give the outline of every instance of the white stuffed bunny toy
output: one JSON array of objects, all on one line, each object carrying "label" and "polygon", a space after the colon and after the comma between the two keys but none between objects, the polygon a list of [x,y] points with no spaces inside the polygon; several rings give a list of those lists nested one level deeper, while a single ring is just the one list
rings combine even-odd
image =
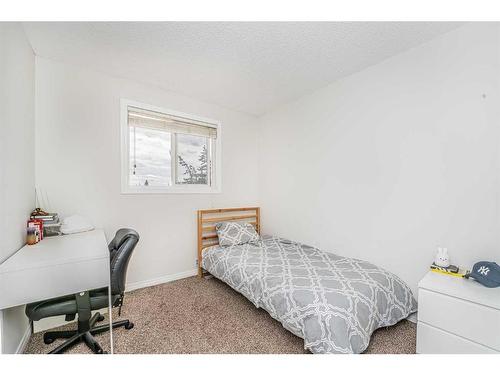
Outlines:
[{"label": "white stuffed bunny toy", "polygon": [[447,248],[444,248],[438,247],[437,252],[434,263],[438,266],[441,267],[445,267],[445,268],[450,266],[450,262]]}]

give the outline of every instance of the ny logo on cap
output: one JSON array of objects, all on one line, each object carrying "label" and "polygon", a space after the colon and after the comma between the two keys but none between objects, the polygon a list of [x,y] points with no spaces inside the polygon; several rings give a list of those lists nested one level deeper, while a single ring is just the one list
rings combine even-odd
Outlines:
[{"label": "ny logo on cap", "polygon": [[490,270],[489,268],[485,266],[481,266],[478,270],[478,273],[480,273],[486,277]]}]

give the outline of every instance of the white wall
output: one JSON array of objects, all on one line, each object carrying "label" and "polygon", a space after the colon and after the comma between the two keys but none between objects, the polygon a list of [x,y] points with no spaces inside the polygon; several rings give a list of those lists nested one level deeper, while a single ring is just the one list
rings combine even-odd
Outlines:
[{"label": "white wall", "polygon": [[[258,204],[257,165],[257,127],[255,118],[216,106],[189,99],[157,88],[36,57],[36,184],[47,193],[50,203],[50,209],[65,215],[80,213],[92,220],[95,226],[104,228],[109,240],[120,227],[132,227],[140,233],[141,239],[129,266],[128,283],[134,284],[153,279],[193,271],[196,254],[196,210],[201,208],[253,205]],[[217,120],[222,123],[222,194],[210,194],[124,195],[120,193],[120,97]]]},{"label": "white wall", "polygon": [[[1,127],[0,152],[0,263],[24,245],[26,233],[26,221],[35,204],[34,179],[34,70],[35,59],[33,52],[20,24],[14,23],[0,23],[0,123]],[[0,348],[2,353],[11,353],[15,352],[28,326],[27,320],[24,314],[24,307],[0,311]]]},{"label": "white wall", "polygon": [[262,118],[260,140],[260,195],[264,230],[317,246],[342,255],[366,259],[400,275],[415,291],[417,283],[433,260],[436,245],[449,247],[453,262],[468,267],[478,260],[500,260],[499,222],[499,142],[500,138],[499,113],[499,27],[495,24],[470,24],[335,83],[278,109]]}]

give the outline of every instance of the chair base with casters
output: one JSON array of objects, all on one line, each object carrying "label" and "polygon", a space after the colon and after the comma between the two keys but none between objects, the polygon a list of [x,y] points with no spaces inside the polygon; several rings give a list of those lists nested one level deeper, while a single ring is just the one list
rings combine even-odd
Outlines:
[{"label": "chair base with casters", "polygon": [[[31,319],[36,320],[40,315],[46,317],[50,315],[60,315],[61,311],[69,312],[66,315],[67,322],[73,319],[78,315],[78,330],[51,331],[44,333],[43,338],[45,344],[50,344],[59,339],[66,339],[66,341],[48,353],[51,354],[61,354],[76,344],[83,341],[95,354],[107,354],[96,340],[93,335],[108,331],[110,328],[109,324],[104,324],[96,327],[97,322],[101,322],[106,318],[98,312],[91,316],[91,311],[106,307],[107,303],[107,289],[101,289],[101,290],[79,293],[74,296],[69,296],[40,303],[34,303],[27,306],[27,314]],[[123,327],[126,329],[132,329],[135,325],[128,320],[120,320],[112,324],[113,329]],[[123,300],[123,296],[112,296],[114,302],[113,307],[121,307]]]},{"label": "chair base with casters", "polygon": [[[107,324],[100,326],[95,326],[96,323],[104,320],[104,316],[97,312],[91,319],[90,324],[90,329],[81,331],[77,330],[57,331],[51,331],[44,334],[43,339],[45,344],[51,344],[57,339],[68,339],[63,343],[49,353],[52,354],[58,354],[62,353],[69,348],[82,340],[95,354],[107,354],[95,339],[93,334],[98,334],[109,330],[109,325]],[[128,320],[121,320],[112,324],[113,329],[118,328],[123,326],[126,329],[131,329],[134,327],[133,323]]]},{"label": "chair base with casters", "polygon": [[[105,354],[104,350],[92,335],[110,330],[109,324],[95,325],[105,319],[98,311],[93,316],[91,312],[108,307],[109,299],[108,288],[102,288],[29,304],[26,307],[26,314],[31,321],[37,321],[46,317],[66,315],[66,321],[72,321],[77,315],[78,329],[69,331],[54,331],[46,332],[43,337],[45,344],[51,344],[57,339],[65,339],[67,340],[49,353],[53,354],[62,353],[74,345],[83,341],[95,354]],[[138,232],[125,228],[118,231],[108,247],[110,252],[111,288],[111,307],[119,307],[119,316],[123,304],[127,266],[133,251],[139,239]],[[128,320],[122,320],[112,323],[113,328],[123,327],[127,329],[132,329],[134,324]]]}]

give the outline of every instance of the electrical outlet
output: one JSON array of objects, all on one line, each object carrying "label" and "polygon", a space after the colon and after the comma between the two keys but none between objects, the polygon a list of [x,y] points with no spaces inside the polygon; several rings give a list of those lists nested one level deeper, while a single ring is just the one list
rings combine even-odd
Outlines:
[{"label": "electrical outlet", "polygon": [[194,262],[194,265],[196,269],[198,266],[198,259],[196,258]]}]

